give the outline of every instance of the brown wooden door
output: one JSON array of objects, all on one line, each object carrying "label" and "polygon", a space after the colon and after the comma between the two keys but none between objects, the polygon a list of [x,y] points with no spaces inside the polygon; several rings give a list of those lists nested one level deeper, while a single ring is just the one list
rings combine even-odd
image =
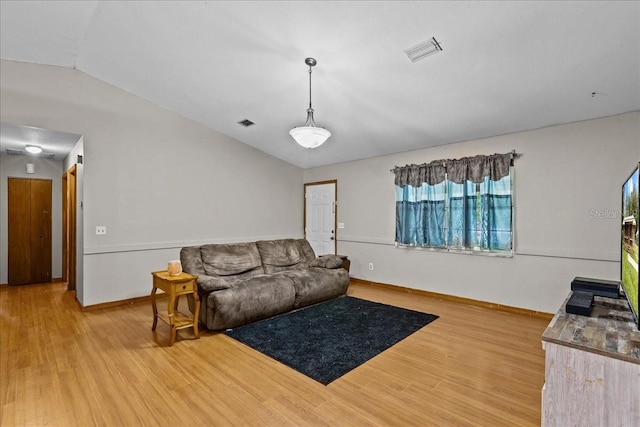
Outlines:
[{"label": "brown wooden door", "polygon": [[52,247],[51,228],[52,180],[8,178],[8,281],[10,285],[47,282],[51,281]]},{"label": "brown wooden door", "polygon": [[29,283],[31,275],[30,271],[31,267],[30,247],[31,243],[30,230],[30,180],[9,178],[8,181],[8,283],[11,285],[18,284]]}]

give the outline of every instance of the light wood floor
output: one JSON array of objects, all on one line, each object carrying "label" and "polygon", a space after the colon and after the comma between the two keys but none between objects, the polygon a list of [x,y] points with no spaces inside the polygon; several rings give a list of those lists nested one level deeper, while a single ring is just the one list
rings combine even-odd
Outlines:
[{"label": "light wood floor", "polygon": [[145,425],[244,426],[333,426],[540,425],[541,388],[544,381],[544,355],[540,342],[547,320],[359,284],[351,284],[348,295],[440,315],[439,319],[327,386],[322,385],[224,335],[203,331],[197,341],[189,330],[179,331],[175,345],[168,348],[169,328],[160,322],[155,333],[151,333],[152,311],[148,302],[82,313],[64,283],[0,288],[0,426],[141,426]]}]

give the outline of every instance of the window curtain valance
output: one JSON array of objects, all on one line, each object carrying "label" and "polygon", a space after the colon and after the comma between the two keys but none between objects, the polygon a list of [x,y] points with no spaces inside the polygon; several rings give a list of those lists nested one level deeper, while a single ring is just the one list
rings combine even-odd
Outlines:
[{"label": "window curtain valance", "polygon": [[396,166],[392,171],[395,175],[395,185],[402,187],[409,185],[413,187],[420,187],[423,183],[427,183],[430,185],[435,185],[444,181],[445,177],[446,169],[444,161],[440,160],[441,161],[434,161],[428,164],[414,165],[407,165],[403,167]]},{"label": "window curtain valance", "polygon": [[396,166],[392,171],[395,175],[395,185],[402,187],[409,185],[413,187],[419,187],[424,183],[431,185],[439,184],[445,180],[445,172],[449,181],[459,184],[469,181],[476,183],[482,183],[487,176],[492,181],[498,181],[509,175],[509,168],[514,157],[513,153],[505,154],[481,155],[459,159],[439,160],[426,164],[416,165],[407,165],[403,167]]}]

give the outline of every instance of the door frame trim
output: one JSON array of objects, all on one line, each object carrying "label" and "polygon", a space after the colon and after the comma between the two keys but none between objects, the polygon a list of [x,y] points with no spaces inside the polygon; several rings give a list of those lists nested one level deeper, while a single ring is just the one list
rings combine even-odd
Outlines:
[{"label": "door frame trim", "polygon": [[334,184],[334,222],[333,226],[334,234],[334,248],[333,253],[337,255],[337,246],[338,236],[337,228],[338,206],[338,182],[336,178],[332,180],[328,180],[304,183],[303,190],[303,235],[305,239],[307,238],[306,231],[307,220],[306,203],[306,192],[308,186],[314,186],[330,184]]},{"label": "door frame trim", "polygon": [[[67,282],[67,290],[76,290],[76,284],[77,262],[76,256],[77,252],[77,165],[73,164],[62,176],[62,207],[63,211],[62,228],[63,252],[62,250],[63,280]],[[73,186],[69,185],[69,181],[73,181]]]}]

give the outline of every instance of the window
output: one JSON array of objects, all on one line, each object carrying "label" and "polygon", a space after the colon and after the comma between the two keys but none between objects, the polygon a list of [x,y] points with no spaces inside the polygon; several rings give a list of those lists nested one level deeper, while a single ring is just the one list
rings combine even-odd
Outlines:
[{"label": "window", "polygon": [[432,248],[457,251],[511,253],[513,240],[512,217],[512,166],[513,154],[497,154],[490,156],[479,156],[454,160],[438,161],[427,164],[394,168],[396,189],[396,243],[405,246]]}]

